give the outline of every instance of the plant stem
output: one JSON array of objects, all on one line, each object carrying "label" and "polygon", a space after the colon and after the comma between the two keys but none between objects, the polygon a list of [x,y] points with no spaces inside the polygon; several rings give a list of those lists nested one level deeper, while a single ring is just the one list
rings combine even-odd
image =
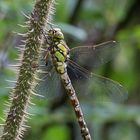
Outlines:
[{"label": "plant stem", "polygon": [[30,16],[26,16],[28,19],[27,25],[28,27],[28,32],[24,35],[26,36],[25,45],[25,49],[21,60],[21,64],[19,68],[19,72],[16,84],[13,90],[12,91],[11,103],[10,107],[5,123],[2,136],[1,135],[1,140],[21,140],[22,137],[26,128],[25,122],[26,118],[28,118],[29,113],[27,113],[27,109],[29,105],[30,97],[33,93],[34,94],[32,90],[34,86],[35,73],[37,68],[36,66],[38,62],[39,54],[41,46],[42,36],[42,31],[45,27],[47,22],[49,22],[50,17],[53,12],[53,6],[54,0],[36,0],[35,6],[33,11]]}]

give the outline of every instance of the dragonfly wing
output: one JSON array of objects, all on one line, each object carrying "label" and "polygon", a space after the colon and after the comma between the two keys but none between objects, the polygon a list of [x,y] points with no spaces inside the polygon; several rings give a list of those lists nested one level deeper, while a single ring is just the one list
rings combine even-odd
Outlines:
[{"label": "dragonfly wing", "polygon": [[[88,93],[88,98],[90,99],[92,97],[93,102],[98,101],[107,101],[111,102],[109,101],[118,102],[122,101],[127,98],[127,93],[125,89],[117,82],[110,79],[93,74],[92,75],[87,81],[85,85],[85,81],[81,81],[81,82],[75,84],[78,88],[77,92],[78,91],[81,91],[85,93],[86,96]],[[85,86],[80,86],[83,85]]]},{"label": "dragonfly wing", "polygon": [[75,65],[70,63],[68,70],[68,73],[73,82],[73,85],[75,89],[77,94],[78,94],[79,98],[83,98],[86,102],[97,102],[101,101],[108,102],[121,102],[127,98],[127,91],[122,85],[117,82],[107,78],[91,73],[90,73],[83,68],[75,66]]},{"label": "dragonfly wing", "polygon": [[42,74],[39,76],[38,76],[41,80],[40,79],[37,85],[36,84],[35,91],[38,93],[36,94],[42,95],[48,99],[53,99],[59,97],[57,96],[61,96],[60,92],[61,94],[61,91],[62,85],[58,74],[54,71],[56,70],[52,70],[52,71],[46,74]]},{"label": "dragonfly wing", "polygon": [[35,89],[36,93],[50,99],[55,98],[59,96],[60,96],[60,93],[59,92],[62,86],[61,87],[61,82],[59,76],[56,72],[53,65],[51,59],[50,61],[49,57],[46,65],[46,59],[45,61],[44,56],[42,60],[41,58],[39,61],[39,73],[38,71],[37,76],[39,80],[37,82]]},{"label": "dragonfly wing", "polygon": [[71,60],[72,60],[78,64],[87,68],[95,68],[107,62],[112,59],[119,50],[119,44],[115,41],[109,41],[101,44],[90,46],[81,46],[73,48],[70,50],[71,58],[70,56]]}]

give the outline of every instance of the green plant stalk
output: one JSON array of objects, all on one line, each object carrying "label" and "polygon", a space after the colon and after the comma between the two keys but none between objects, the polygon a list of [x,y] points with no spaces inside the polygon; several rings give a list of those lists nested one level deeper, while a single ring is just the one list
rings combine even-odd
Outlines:
[{"label": "green plant stalk", "polygon": [[33,89],[35,82],[35,73],[37,68],[36,66],[38,61],[42,38],[42,31],[50,20],[50,17],[53,12],[53,8],[54,0],[36,0],[35,6],[33,11],[30,16],[25,16],[29,18],[27,23],[28,31],[25,35],[26,36],[25,45],[25,49],[23,53],[21,61],[21,65],[19,68],[19,72],[16,84],[13,90],[12,91],[12,95],[10,105],[11,103],[10,108],[8,112],[4,127],[2,137],[1,135],[1,140],[21,140],[23,135],[26,128],[25,122],[28,117],[29,113],[27,113],[27,109],[30,104],[29,105],[31,95],[34,94]]}]

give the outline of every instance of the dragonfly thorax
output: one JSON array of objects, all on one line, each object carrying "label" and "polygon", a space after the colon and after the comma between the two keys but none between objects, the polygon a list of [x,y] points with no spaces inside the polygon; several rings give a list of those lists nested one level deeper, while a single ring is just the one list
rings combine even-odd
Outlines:
[{"label": "dragonfly thorax", "polygon": [[49,30],[48,35],[48,39],[52,41],[49,42],[52,42],[48,45],[50,45],[50,51],[53,63],[57,72],[61,74],[65,73],[66,72],[67,62],[68,58],[69,60],[69,49],[64,40],[63,41],[64,37],[63,34],[59,28],[57,28]]}]

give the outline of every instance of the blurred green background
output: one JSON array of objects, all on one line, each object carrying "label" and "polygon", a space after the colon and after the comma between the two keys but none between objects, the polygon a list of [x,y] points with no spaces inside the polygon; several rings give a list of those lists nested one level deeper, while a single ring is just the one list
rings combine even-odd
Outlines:
[{"label": "blurred green background", "polygon": [[[90,131],[94,140],[140,140],[140,64],[140,0],[66,0],[57,0],[58,4],[56,7],[56,12],[53,18],[54,23],[60,27],[65,34],[67,43],[70,47],[74,47],[78,45],[92,44],[96,44],[114,39],[120,42],[121,50],[113,60],[102,67],[98,72],[103,75],[119,82],[128,90],[128,99],[123,102],[122,104],[104,103],[95,104],[92,109],[88,105],[88,99],[80,103],[83,104],[83,109],[85,114],[86,120],[89,125]],[[26,18],[22,15],[22,11],[28,15],[33,9],[34,1],[28,0],[0,0],[0,104],[0,118],[4,118],[4,110],[6,110],[5,102],[7,101],[11,90],[5,87],[15,86],[11,83],[5,80],[14,80],[18,74],[10,67],[7,65],[17,63],[16,59],[19,57],[16,47],[21,44],[22,37],[13,32],[18,32],[25,33],[26,29],[20,27],[18,24],[24,24]],[[27,140],[81,140],[78,124],[69,103],[67,103],[65,97],[51,101],[47,99],[42,99],[34,96],[33,102],[37,104],[28,110],[35,115],[27,122],[30,127],[25,134],[24,139]],[[4,123],[2,119],[0,119],[0,123]]]}]

